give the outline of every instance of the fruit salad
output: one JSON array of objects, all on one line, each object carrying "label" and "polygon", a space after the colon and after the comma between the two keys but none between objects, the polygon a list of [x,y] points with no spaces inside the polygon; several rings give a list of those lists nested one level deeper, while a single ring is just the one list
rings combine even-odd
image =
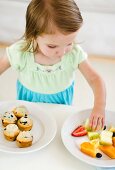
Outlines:
[{"label": "fruit salad", "polygon": [[83,152],[83,153],[95,158],[101,158],[102,156],[103,155],[99,152],[101,151],[105,154],[112,159],[115,159],[115,127],[112,126],[108,128],[105,126],[103,127],[105,128],[100,131],[92,131],[91,127],[89,125],[89,119],[86,119],[85,123],[76,127],[71,133],[71,136],[74,137],[80,137],[87,136],[87,137],[89,141],[85,141],[80,144],[80,151]]}]

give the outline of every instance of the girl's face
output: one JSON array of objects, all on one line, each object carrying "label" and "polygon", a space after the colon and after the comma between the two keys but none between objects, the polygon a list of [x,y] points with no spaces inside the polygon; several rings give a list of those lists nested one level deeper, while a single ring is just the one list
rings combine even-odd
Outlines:
[{"label": "girl's face", "polygon": [[39,49],[42,54],[50,59],[56,59],[60,58],[60,59],[62,58],[64,54],[68,53],[72,48],[73,41],[74,41],[76,36],[77,32],[76,32],[69,34],[65,35],[58,32],[54,34],[44,34],[40,36],[38,36],[36,40],[39,47]]}]

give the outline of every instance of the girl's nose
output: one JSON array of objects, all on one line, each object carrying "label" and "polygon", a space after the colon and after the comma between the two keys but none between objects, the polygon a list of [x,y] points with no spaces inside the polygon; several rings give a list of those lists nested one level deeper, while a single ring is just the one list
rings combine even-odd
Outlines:
[{"label": "girl's nose", "polygon": [[61,49],[63,50],[59,50],[58,53],[59,56],[63,56],[66,52],[66,49]]}]

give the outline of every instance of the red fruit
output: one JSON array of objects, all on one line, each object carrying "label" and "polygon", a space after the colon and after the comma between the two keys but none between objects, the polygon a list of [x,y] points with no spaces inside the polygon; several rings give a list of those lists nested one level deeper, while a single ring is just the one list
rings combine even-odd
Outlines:
[{"label": "red fruit", "polygon": [[77,127],[71,134],[72,136],[76,137],[85,136],[87,133],[87,131],[84,126],[81,125]]},{"label": "red fruit", "polygon": [[72,136],[78,137],[85,136],[87,134],[87,130],[83,130],[83,131],[78,132],[74,135]]}]

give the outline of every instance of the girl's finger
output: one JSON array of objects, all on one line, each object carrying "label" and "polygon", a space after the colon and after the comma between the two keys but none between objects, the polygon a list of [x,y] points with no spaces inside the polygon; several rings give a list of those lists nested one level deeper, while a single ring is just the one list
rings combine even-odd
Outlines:
[{"label": "girl's finger", "polygon": [[95,130],[96,130],[97,125],[97,121],[98,119],[97,118],[93,118],[92,125],[92,129]]},{"label": "girl's finger", "polygon": [[103,126],[102,121],[102,117],[100,117],[97,119],[97,123],[96,130],[101,130]]},{"label": "girl's finger", "polygon": [[93,121],[94,117],[90,117],[89,124],[89,125],[92,129],[93,125]]}]

